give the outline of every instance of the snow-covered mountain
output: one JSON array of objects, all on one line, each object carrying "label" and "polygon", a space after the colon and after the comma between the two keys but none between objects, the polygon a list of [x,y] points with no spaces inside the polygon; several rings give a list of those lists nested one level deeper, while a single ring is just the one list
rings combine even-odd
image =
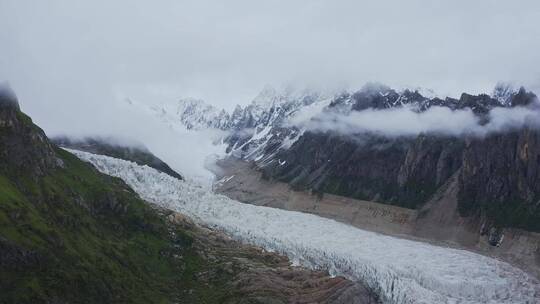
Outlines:
[{"label": "snow-covered mountain", "polygon": [[186,98],[180,100],[176,109],[176,114],[180,119],[181,122],[189,129],[216,128],[216,129],[227,130],[230,126],[230,115],[224,110],[220,110],[213,106],[206,103],[202,100],[198,99]]},{"label": "snow-covered mountain", "polygon": [[310,115],[318,113],[333,100],[334,95],[313,90],[288,87],[279,90],[267,85],[248,105],[243,107],[238,104],[231,114],[208,104],[199,99],[187,98],[181,99],[176,102],[157,104],[150,106],[128,100],[129,105],[137,108],[157,118],[168,127],[174,130],[186,129],[190,130],[213,129],[229,131],[229,135],[223,140],[229,145],[228,152],[238,157],[250,159],[257,159],[270,147],[277,149],[286,148],[299,137],[302,131],[289,123],[293,117],[301,117],[306,120]]},{"label": "snow-covered mountain", "polygon": [[[454,110],[470,109],[474,114],[483,119],[494,108],[507,108],[519,105],[520,99],[514,98],[520,91],[504,85],[497,86],[493,97],[486,95],[473,96],[465,93],[458,99],[448,97],[440,98],[432,91],[424,89],[412,89],[395,90],[381,84],[371,83],[366,85],[359,90],[351,92],[347,91],[324,93],[312,90],[297,90],[291,89],[277,90],[268,86],[245,108],[238,106],[231,116],[230,130],[231,134],[227,139],[229,146],[228,152],[239,158],[257,161],[263,165],[271,161],[275,161],[274,156],[279,152],[291,146],[305,131],[300,122],[308,121],[320,114],[328,112],[346,115],[353,112],[358,112],[368,109],[380,110],[403,107],[411,108],[418,112],[423,112],[433,107],[444,107]],[[522,90],[522,95],[526,93]]]},{"label": "snow-covered mountain", "polygon": [[288,88],[279,91],[271,87],[265,87],[249,105],[244,108],[238,106],[232,114],[231,134],[226,140],[229,144],[228,152],[240,158],[260,160],[263,155],[268,153],[268,149],[277,150],[287,147],[300,136],[301,130],[289,123],[293,117],[306,116],[316,113],[329,104],[332,99],[331,95],[309,89],[299,90]]},{"label": "snow-covered mountain", "polygon": [[498,84],[495,88],[492,96],[485,94],[481,94],[477,96],[463,93],[459,99],[448,97],[442,98],[426,89],[421,90],[417,89],[413,90],[409,89],[395,90],[387,86],[375,83],[369,83],[354,93],[346,92],[334,100],[331,104],[331,109],[343,111],[361,111],[367,109],[387,109],[406,106],[414,108],[418,111],[425,111],[433,106],[446,107],[452,110],[465,109],[470,109],[476,114],[486,114],[490,110],[497,107],[510,107],[518,105],[512,103],[512,97],[518,94],[520,90],[516,90],[512,86],[505,84]]},{"label": "snow-covered mountain", "polygon": [[230,116],[226,111],[215,107],[206,103],[200,99],[189,98],[179,99],[178,103],[155,105],[151,107],[157,115],[168,121],[170,120],[181,123],[188,129],[192,129],[196,130],[208,128],[212,128],[226,130],[230,128]]},{"label": "snow-covered mountain", "polygon": [[498,84],[491,96],[485,94],[476,96],[463,93],[459,99],[447,97],[443,99],[430,90],[418,88],[396,90],[378,83],[368,83],[357,91],[326,92],[310,89],[300,89],[290,86],[279,89],[267,86],[246,106],[237,105],[231,113],[208,104],[199,99],[186,98],[173,103],[151,106],[152,114],[158,116],[165,123],[173,128],[184,127],[192,130],[209,129],[218,129],[230,132],[224,141],[229,145],[227,152],[237,157],[250,160],[255,160],[263,164],[270,162],[278,152],[291,146],[306,131],[300,126],[300,122],[308,121],[317,115],[326,112],[346,115],[368,109],[380,110],[403,107],[411,108],[418,112],[422,112],[436,106],[448,108],[452,110],[469,109],[482,118],[491,110],[498,107],[505,108],[516,106],[519,100],[514,98],[520,91],[507,84]]}]

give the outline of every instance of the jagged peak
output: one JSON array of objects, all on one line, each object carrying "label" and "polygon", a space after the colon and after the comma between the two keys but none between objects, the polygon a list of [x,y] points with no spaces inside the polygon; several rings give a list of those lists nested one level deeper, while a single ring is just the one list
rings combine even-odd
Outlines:
[{"label": "jagged peak", "polygon": [[494,88],[491,94],[491,97],[497,100],[502,104],[506,105],[510,105],[510,102],[513,96],[519,92],[520,91],[516,88],[514,84],[507,82],[498,82]]},{"label": "jagged peak", "polygon": [[433,99],[437,98],[441,99],[445,99],[446,97],[439,94],[434,90],[429,88],[416,86],[405,86],[395,90],[401,95],[413,94],[415,93],[420,95],[424,98],[429,99]]},{"label": "jagged peak", "polygon": [[282,95],[277,89],[270,85],[265,85],[261,91],[259,93],[253,100],[251,104],[252,106],[265,107],[270,107],[277,103],[281,98],[282,100]]},{"label": "jagged peak", "polygon": [[15,93],[7,81],[5,82],[0,82],[0,107],[12,107],[16,109],[16,110],[20,110],[20,105],[19,107],[18,99]]},{"label": "jagged peak", "polygon": [[508,102],[510,106],[528,106],[534,103],[538,103],[538,98],[533,92],[529,91],[527,91],[522,85],[510,98]]}]

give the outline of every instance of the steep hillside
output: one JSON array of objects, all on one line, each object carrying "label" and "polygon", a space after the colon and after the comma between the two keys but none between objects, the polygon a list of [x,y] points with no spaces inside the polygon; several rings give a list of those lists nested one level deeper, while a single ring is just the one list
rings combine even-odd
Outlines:
[{"label": "steep hillside", "polygon": [[120,180],[99,173],[90,165],[50,143],[44,133],[32,123],[31,119],[20,111],[15,97],[1,94],[0,102],[0,303],[110,303],[114,302],[149,303],[177,301],[181,298],[182,286],[190,286],[201,300],[226,292],[218,286],[214,289],[192,286],[191,273],[204,268],[191,245],[194,240],[183,231],[167,223]]}]

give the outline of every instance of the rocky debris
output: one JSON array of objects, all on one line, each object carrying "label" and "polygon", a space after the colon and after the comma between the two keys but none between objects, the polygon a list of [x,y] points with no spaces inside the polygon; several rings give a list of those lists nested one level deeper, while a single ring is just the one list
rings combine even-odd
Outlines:
[{"label": "rocky debris", "polygon": [[178,213],[172,213],[167,216],[172,223],[189,231],[194,240],[193,246],[212,266],[212,270],[196,274],[197,280],[202,284],[210,284],[223,273],[231,276],[228,284],[233,292],[232,299],[226,303],[349,303],[380,303],[376,295],[361,284],[352,282],[341,277],[330,277],[327,272],[317,271],[311,271],[301,267],[292,266],[287,258],[274,253],[266,252],[256,247],[241,244],[223,234],[197,225],[188,218]]}]

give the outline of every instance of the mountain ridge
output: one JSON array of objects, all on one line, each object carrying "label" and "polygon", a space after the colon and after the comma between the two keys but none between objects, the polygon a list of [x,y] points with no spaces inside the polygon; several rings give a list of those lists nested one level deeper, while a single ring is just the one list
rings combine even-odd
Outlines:
[{"label": "mountain ridge", "polygon": [[[294,188],[310,190],[319,193],[330,193],[413,208],[419,208],[461,167],[459,209],[462,215],[480,217],[490,226],[503,227],[519,227],[536,231],[540,229],[535,223],[540,217],[534,206],[540,191],[535,185],[540,179],[536,172],[540,172],[535,156],[538,133],[535,126],[526,121],[515,128],[501,129],[479,136],[420,133],[416,135],[387,137],[381,134],[357,131],[357,135],[336,133],[330,129],[324,132],[312,131],[289,121],[313,105],[323,105],[304,115],[308,121],[320,113],[333,113],[347,115],[364,111],[407,108],[416,113],[428,112],[431,108],[442,107],[454,111],[470,111],[481,129],[489,124],[493,111],[520,109],[532,109],[533,113],[537,102],[536,96],[522,87],[517,89],[507,84],[498,84],[490,95],[486,94],[473,95],[464,93],[458,98],[425,97],[417,90],[406,89],[397,91],[385,85],[371,83],[354,92],[342,92],[329,98],[320,94],[306,94],[299,98],[286,99],[274,90],[266,88],[253,103],[245,108],[237,107],[235,111],[239,128],[229,128],[230,134],[225,140],[229,146],[227,150],[230,156],[254,162],[266,178],[287,182]],[[256,120],[253,116],[237,114],[261,104],[267,105],[265,111],[258,108]],[[487,192],[482,189],[482,185],[491,185]],[[510,177],[504,177],[504,172],[510,172]]]}]

